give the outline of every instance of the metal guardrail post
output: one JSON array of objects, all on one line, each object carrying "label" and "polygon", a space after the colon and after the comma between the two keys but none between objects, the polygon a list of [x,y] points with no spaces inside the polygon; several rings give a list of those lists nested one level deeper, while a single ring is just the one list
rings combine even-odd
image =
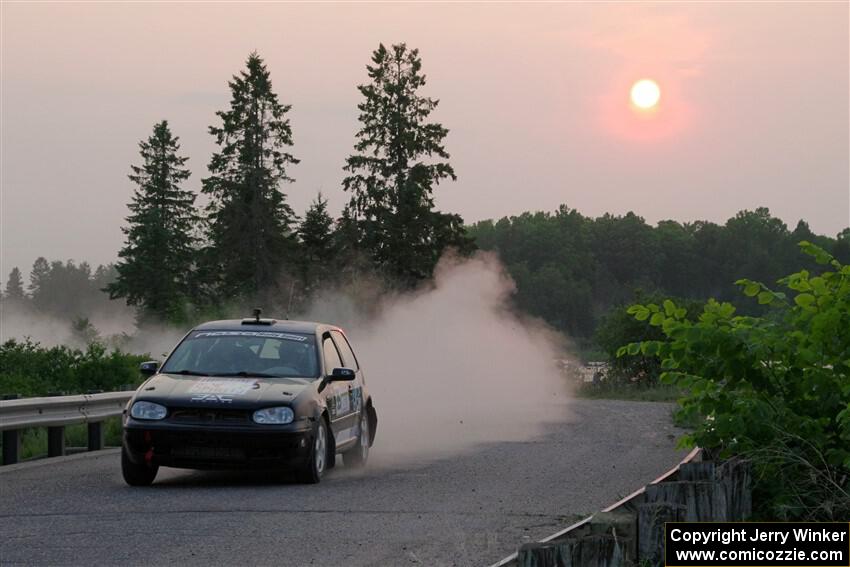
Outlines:
[{"label": "metal guardrail post", "polygon": [[104,433],[103,422],[90,422],[88,425],[88,451],[94,451],[101,450],[104,445]]},{"label": "metal guardrail post", "polygon": [[[3,465],[14,464],[19,462],[21,458],[21,434],[20,430],[8,431],[2,431],[3,450],[2,453]],[[14,400],[20,398],[20,394],[8,394],[1,397],[4,400]]]},{"label": "metal guardrail post", "polygon": [[[48,436],[47,441],[48,457],[65,456],[65,430],[64,426],[55,426],[53,427],[48,427],[47,430]],[[48,392],[47,397],[59,397],[64,394],[61,392]]]},{"label": "metal guardrail post", "polygon": [[65,430],[64,426],[58,426],[54,427],[48,427],[47,431],[48,433],[48,457],[64,456],[66,444],[65,441]]},{"label": "metal guardrail post", "polygon": [[9,431],[3,431],[3,465],[15,464],[19,462],[21,458],[21,430],[11,430]]}]

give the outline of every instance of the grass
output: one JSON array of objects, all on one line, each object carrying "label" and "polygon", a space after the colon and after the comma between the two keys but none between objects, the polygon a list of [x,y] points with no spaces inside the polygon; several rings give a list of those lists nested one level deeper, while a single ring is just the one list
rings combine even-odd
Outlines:
[{"label": "grass", "polygon": [[[35,428],[33,429],[26,429],[22,432],[21,447],[21,460],[26,460],[44,457],[47,455],[47,428]],[[73,447],[87,447],[88,432],[86,424],[78,424],[65,427],[65,435],[66,451]],[[121,446],[121,416],[116,416],[103,421],[105,446]]]}]

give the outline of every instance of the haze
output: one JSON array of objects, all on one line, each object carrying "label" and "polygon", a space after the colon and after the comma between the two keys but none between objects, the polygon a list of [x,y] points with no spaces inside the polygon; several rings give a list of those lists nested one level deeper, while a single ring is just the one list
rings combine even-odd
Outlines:
[{"label": "haze", "polygon": [[[451,129],[446,144],[460,180],[439,187],[436,200],[441,209],[461,213],[468,222],[568,204],[588,215],[634,211],[653,223],[662,219],[723,221],[740,209],[766,206],[791,225],[805,218],[815,232],[833,235],[850,224],[848,165],[848,3],[504,4],[238,4],[2,3],[2,247],[2,277],[16,264],[26,272],[36,257],[112,262],[124,238],[120,231],[133,188],[126,177],[130,164],[138,163],[138,143],[158,120],[168,118],[194,173],[189,186],[198,190],[214,145],[206,129],[229,101],[227,82],[255,48],[266,60],[281,101],[293,104],[294,154],[303,161],[291,171],[297,182],[284,188],[299,214],[321,189],[338,212],[345,200],[340,187],[343,159],[350,153],[357,125],[358,84],[366,81],[365,67],[376,44],[404,41],[420,49],[428,82],[425,92],[442,100],[435,117]],[[664,94],[665,111],[653,120],[637,120],[628,107],[628,87],[643,76],[657,80]]]}]

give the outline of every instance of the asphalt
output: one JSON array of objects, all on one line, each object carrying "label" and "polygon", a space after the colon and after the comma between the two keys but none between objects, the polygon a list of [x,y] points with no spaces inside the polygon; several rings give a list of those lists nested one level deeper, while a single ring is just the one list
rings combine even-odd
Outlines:
[{"label": "asphalt", "polygon": [[674,441],[682,432],[673,426],[669,404],[604,400],[576,400],[570,404],[569,417],[561,423],[549,424],[538,438],[520,442],[486,444],[461,454],[428,462],[400,462],[382,454],[378,441],[364,473],[335,468],[319,485],[306,486],[256,473],[206,472],[163,469],[151,488],[130,488],[122,482],[117,450],[23,465],[0,473],[0,564],[5,565],[339,565],[489,565],[514,551],[519,544],[544,537],[632,492],[675,465],[684,455]]}]

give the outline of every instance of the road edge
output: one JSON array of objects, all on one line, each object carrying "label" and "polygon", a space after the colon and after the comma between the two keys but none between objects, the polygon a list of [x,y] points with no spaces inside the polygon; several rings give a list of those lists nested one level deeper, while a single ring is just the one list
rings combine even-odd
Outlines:
[{"label": "road edge", "polygon": [[58,457],[49,457],[39,458],[25,462],[7,465],[0,467],[0,475],[36,468],[47,465],[54,465],[97,457],[120,452],[120,447],[108,448],[96,451],[88,451],[80,453]]}]

